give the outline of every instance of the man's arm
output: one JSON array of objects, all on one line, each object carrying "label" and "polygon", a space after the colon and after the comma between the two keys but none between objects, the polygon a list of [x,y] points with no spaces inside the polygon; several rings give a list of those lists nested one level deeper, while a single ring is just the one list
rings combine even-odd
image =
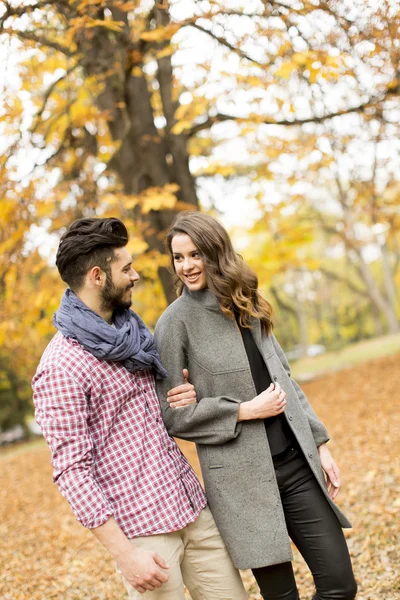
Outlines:
[{"label": "man's arm", "polygon": [[87,427],[88,411],[87,399],[80,385],[63,368],[52,368],[36,375],[33,382],[33,396],[35,407],[35,417],[50,448],[52,456],[53,478],[59,489],[70,505],[78,521],[87,528],[95,528],[107,521],[113,514],[112,508],[94,477],[93,443]]},{"label": "man's arm", "polygon": [[53,478],[63,496],[67,499],[78,521],[84,526],[90,529],[115,559],[125,578],[141,593],[161,586],[169,578],[160,568],[169,568],[159,556],[142,549],[134,549],[131,544],[114,519],[111,505],[104,496],[93,475],[93,445],[87,426],[87,400],[80,385],[62,369],[54,369],[44,372],[34,378],[33,387],[36,419],[49,446],[52,454]]}]

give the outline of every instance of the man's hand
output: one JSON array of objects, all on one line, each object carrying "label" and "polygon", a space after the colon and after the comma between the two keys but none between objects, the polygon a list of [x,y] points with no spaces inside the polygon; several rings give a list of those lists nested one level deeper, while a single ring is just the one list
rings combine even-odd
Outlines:
[{"label": "man's hand", "polygon": [[171,408],[182,408],[187,406],[191,404],[195,404],[197,400],[196,393],[194,386],[188,382],[189,373],[187,369],[183,369],[183,374],[184,384],[175,387],[169,391],[167,399],[169,403]]},{"label": "man's hand", "polygon": [[238,415],[238,421],[270,418],[278,415],[284,412],[286,407],[286,393],[283,391],[278,383],[272,384],[260,394],[251,400],[240,404]]},{"label": "man's hand", "polygon": [[318,447],[318,451],[321,463],[322,468],[326,475],[326,481],[329,495],[333,501],[337,496],[340,490],[341,486],[340,471],[335,462],[326,444],[322,444]]},{"label": "man's hand", "polygon": [[168,574],[162,569],[168,569],[168,566],[162,558],[154,552],[144,549],[131,546],[130,552],[124,555],[116,561],[124,577],[141,595],[147,591],[152,591],[168,581]]},{"label": "man's hand", "polygon": [[126,580],[140,593],[160,588],[162,584],[168,581],[168,574],[163,570],[169,568],[164,560],[154,552],[133,546],[131,541],[127,538],[112,516],[104,524],[96,528],[90,530],[95,536],[107,549],[116,562]]}]

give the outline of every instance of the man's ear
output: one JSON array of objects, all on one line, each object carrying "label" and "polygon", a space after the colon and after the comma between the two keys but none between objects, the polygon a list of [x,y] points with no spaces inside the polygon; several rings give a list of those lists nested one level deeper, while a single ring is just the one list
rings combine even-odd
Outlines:
[{"label": "man's ear", "polygon": [[102,286],[106,276],[104,272],[100,267],[96,266],[93,267],[93,268],[88,271],[87,277],[88,281],[93,285],[98,286]]}]

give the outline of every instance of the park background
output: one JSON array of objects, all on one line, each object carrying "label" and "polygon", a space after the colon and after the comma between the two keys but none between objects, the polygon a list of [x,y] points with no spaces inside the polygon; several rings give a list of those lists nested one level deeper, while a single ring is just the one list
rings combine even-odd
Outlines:
[{"label": "park background", "polygon": [[[151,327],[175,295],[164,247],[165,232],[177,211],[203,210],[221,219],[231,232],[236,248],[257,272],[261,290],[274,306],[277,336],[293,363],[293,370],[331,434],[331,445],[345,483],[338,501],[356,527],[346,533],[357,576],[360,600],[392,600],[400,597],[398,574],[399,449],[400,269],[400,8],[398,0],[246,0],[132,0],[15,0],[0,3],[1,96],[0,121],[0,435],[5,442],[13,431],[28,433],[33,426],[30,381],[43,350],[54,331],[51,320],[64,290],[53,263],[59,237],[71,221],[82,216],[119,216],[128,226],[131,237],[129,247],[142,282],[135,288],[133,307]],[[123,589],[105,552],[76,521],[52,482],[48,450],[41,439],[0,450],[0,596],[6,600],[100,600],[125,597]],[[297,553],[296,566],[302,599],[312,596],[311,578]],[[251,599],[259,597],[250,573],[243,574]],[[181,445],[198,469],[193,445]]]}]

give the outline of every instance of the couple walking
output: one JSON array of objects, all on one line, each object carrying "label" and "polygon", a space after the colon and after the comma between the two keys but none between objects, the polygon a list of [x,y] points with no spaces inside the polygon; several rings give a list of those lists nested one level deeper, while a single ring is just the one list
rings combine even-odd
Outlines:
[{"label": "couple walking", "polygon": [[[166,600],[184,600],[183,583],[194,600],[241,600],[247,598],[238,570],[251,568],[264,598],[294,600],[299,598],[292,567],[291,538],[308,563],[316,584],[315,600],[353,600],[357,589],[342,528],[351,525],[333,502],[341,486],[339,471],[326,445],[330,437],[297,384],[291,378],[287,360],[273,334],[271,306],[258,292],[256,276],[236,253],[224,228],[213,218],[193,211],[179,214],[168,233],[167,243],[178,286],[178,299],[162,314],[153,337],[139,316],[130,309],[133,285],[139,279],[127,249],[128,231],[119,219],[81,219],[73,223],[61,239],[56,262],[61,277],[68,286],[53,321],[58,331],[46,349],[33,380],[36,418],[51,449],[54,480],[82,525],[90,529],[115,560],[131,599],[143,597]],[[196,441],[207,497],[193,471],[171,436]]]}]

